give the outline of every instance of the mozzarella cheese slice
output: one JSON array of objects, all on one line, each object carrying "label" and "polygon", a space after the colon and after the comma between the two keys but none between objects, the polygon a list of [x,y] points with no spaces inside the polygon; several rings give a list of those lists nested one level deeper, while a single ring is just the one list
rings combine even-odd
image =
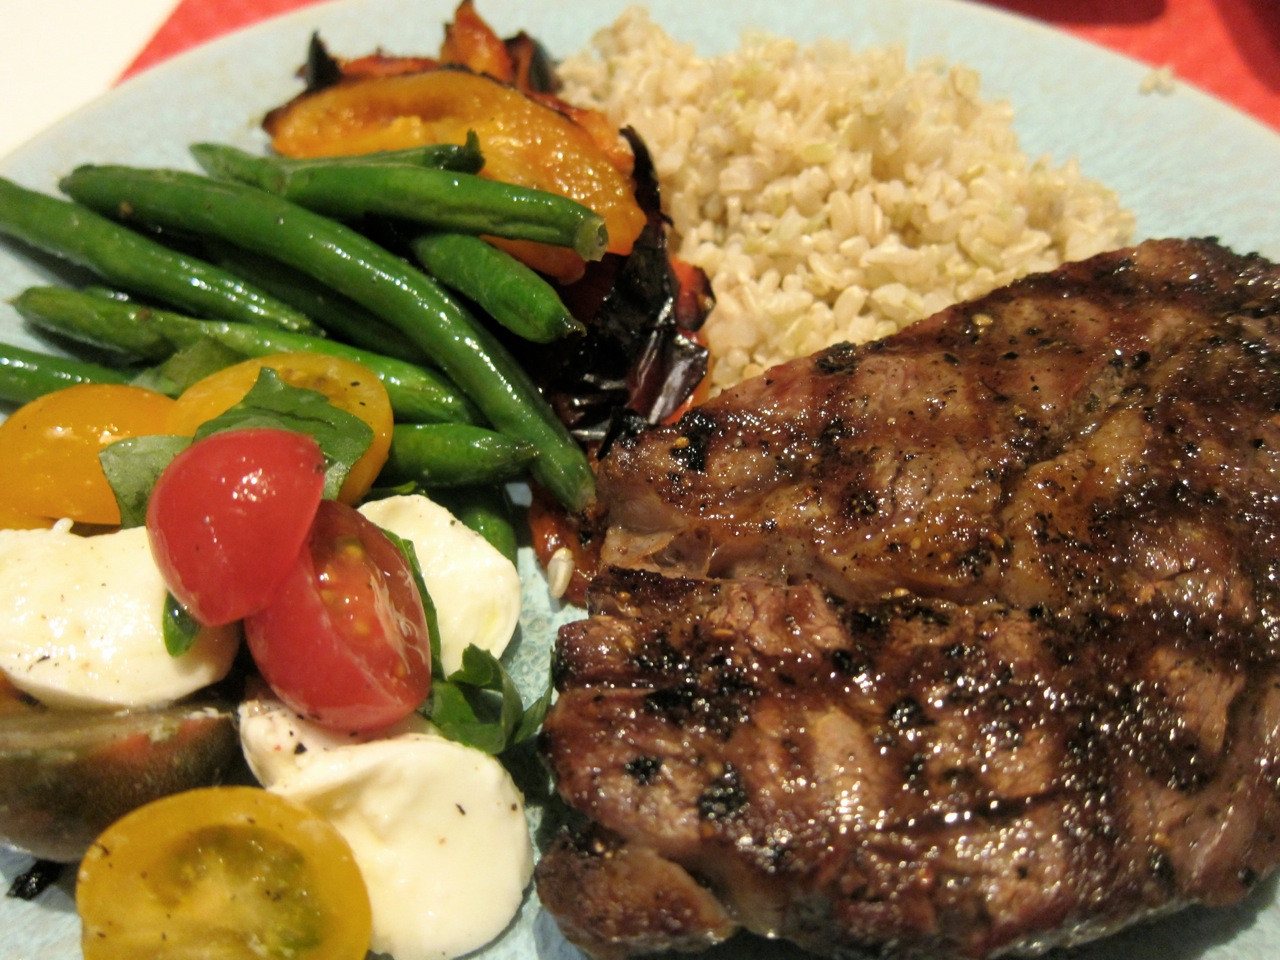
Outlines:
[{"label": "mozzarella cheese slice", "polygon": [[406,495],[372,501],[359,507],[361,513],[378,525],[413,543],[427,589],[435,606],[439,624],[442,664],[448,674],[461,667],[463,649],[471,643],[499,657],[512,637],[519,620],[522,587],[515,567],[503,554],[445,509],[422,495]]},{"label": "mozzarella cheese slice", "polygon": [[519,908],[533,868],[532,847],[521,795],[502,765],[484,753],[439,737],[421,719],[379,739],[338,734],[303,720],[274,699],[248,700],[241,708],[241,741],[251,769],[266,788],[307,805],[330,821],[349,843],[369,890],[373,920],[372,950],[403,960],[447,960],[475,950],[502,933]]},{"label": "mozzarella cheese slice", "polygon": [[53,708],[108,709],[154,706],[169,703],[223,678],[230,669],[239,642],[235,627],[202,630],[193,647],[178,658],[170,655],[163,644],[162,619],[167,592],[142,527],[85,537],[71,532],[69,521],[62,521],[49,530],[0,530],[0,669],[15,687]]}]

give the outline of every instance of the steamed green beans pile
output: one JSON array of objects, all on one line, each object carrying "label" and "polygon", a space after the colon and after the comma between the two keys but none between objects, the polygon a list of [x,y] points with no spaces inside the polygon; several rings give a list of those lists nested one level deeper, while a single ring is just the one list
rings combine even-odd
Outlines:
[{"label": "steamed green beans pile", "polygon": [[[380,481],[449,492],[467,521],[509,551],[514,547],[500,488],[508,480],[528,475],[572,511],[584,508],[594,496],[593,475],[584,453],[491,325],[541,344],[582,332],[551,284],[479,237],[500,236],[568,246],[588,259],[601,256],[607,241],[602,218],[565,197],[476,177],[483,160],[473,139],[465,145],[360,157],[302,161],[254,155],[207,143],[192,148],[206,174],[115,166],[83,166],[64,177],[59,186],[68,199],[41,194],[0,178],[0,234],[89,270],[106,288],[32,287],[11,300],[26,322],[49,336],[93,348],[93,359],[74,359],[0,344],[0,399],[16,403],[77,382],[139,382],[185,351],[202,350],[227,362],[289,351],[325,352],[363,363],[385,384],[396,419],[390,458]],[[392,220],[407,240],[403,257],[358,229],[370,216]],[[104,352],[120,364],[95,363]],[[181,247],[161,238],[181,237]]]}]

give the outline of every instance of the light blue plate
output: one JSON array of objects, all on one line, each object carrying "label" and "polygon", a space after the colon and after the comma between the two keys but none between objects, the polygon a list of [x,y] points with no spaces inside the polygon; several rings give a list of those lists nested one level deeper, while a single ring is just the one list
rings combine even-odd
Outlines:
[{"label": "light blue plate", "polygon": [[[1110,185],[1137,216],[1139,236],[1216,236],[1231,247],[1280,259],[1280,134],[1181,84],[1169,93],[1141,93],[1149,68],[1027,20],[961,0],[739,0],[733,5],[656,0],[648,4],[656,21],[706,54],[731,49],[744,29],[762,29],[808,42],[822,37],[846,38],[858,46],[902,42],[913,59],[937,55],[978,68],[985,98],[1011,100],[1024,150],[1035,156],[1047,154],[1059,163],[1075,155],[1086,174]],[[420,53],[437,49],[454,0],[341,0],[284,16],[188,53],[132,80],[1,161],[0,173],[30,187],[54,191],[58,177],[80,163],[126,162],[139,165],[192,167],[185,146],[198,140],[217,140],[259,149],[265,141],[258,127],[263,113],[298,92],[297,69],[312,31],[319,30],[334,54],[355,56],[379,47],[390,53]],[[1121,935],[1077,954],[1077,960],[1257,960],[1274,957],[1280,941],[1280,910],[1269,882],[1237,909],[1195,910]],[[624,0],[481,0],[480,13],[504,36],[525,28],[558,54],[577,50],[626,7]],[[0,902],[0,957],[16,960],[76,960],[79,932],[67,881],[32,904],[6,899]],[[554,628],[573,613],[551,608],[534,562],[525,554],[526,610],[516,668],[530,691],[539,686]],[[480,954],[485,960],[576,960],[551,921],[530,901],[507,936]],[[0,301],[52,276],[46,268],[0,242]],[[779,944],[740,943],[716,952],[721,958],[795,958],[797,952]],[[12,310],[0,304],[0,340],[35,346]],[[6,885],[26,862],[0,852],[0,872]]]}]

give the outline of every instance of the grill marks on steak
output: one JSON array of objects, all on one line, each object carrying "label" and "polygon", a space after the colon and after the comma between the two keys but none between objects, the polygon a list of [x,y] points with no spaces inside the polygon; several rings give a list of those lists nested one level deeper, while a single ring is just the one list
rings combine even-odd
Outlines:
[{"label": "grill marks on steak", "polygon": [[864,949],[919,957],[978,957],[1081,941],[1189,901],[1232,903],[1280,858],[1279,540],[1280,270],[1256,257],[1238,257],[1207,241],[1157,241],[1030,278],[865,347],[837,347],[737,387],[670,426],[618,443],[599,467],[607,566],[589,591],[590,618],[563,627],[557,645],[557,700],[542,742],[561,795],[581,819],[541,860],[538,891],[571,939],[602,957],[711,943],[744,926],[834,956]]},{"label": "grill marks on steak", "polygon": [[[1280,705],[1273,671],[1247,682],[1245,671],[1204,662],[1172,625],[1152,619],[1136,626],[1101,622],[1088,631],[998,604],[960,605],[911,597],[853,606],[825,596],[811,583],[789,587],[758,581],[687,580],[615,569],[594,584],[591,618],[562,628],[557,678],[562,694],[545,727],[544,744],[561,796],[592,825],[560,839],[539,865],[539,891],[570,937],[600,956],[721,940],[740,923],[825,954],[891,947],[904,957],[976,956],[1091,937],[1174,902],[1234,900],[1273,865],[1277,855],[1275,782],[1265,758],[1274,756]],[[632,863],[646,856],[663,866],[663,908],[638,889]],[[1234,715],[1232,750],[1223,748]]]},{"label": "grill marks on steak", "polygon": [[[835,594],[857,599],[900,588],[963,602],[1000,596],[1023,605],[1084,589],[1071,583],[1102,577],[1096,531],[1124,526],[1098,514],[1108,505],[1121,512],[1142,512],[1162,501],[1194,524],[1204,498],[1227,495],[1245,510],[1249,476],[1275,469],[1278,436],[1270,417],[1278,386],[1274,320],[1277,296],[1274,270],[1261,261],[1233,257],[1210,245],[1165,242],[1099,258],[1033,277],[921,322],[893,337],[861,348],[842,346],[770,371],[695,411],[676,425],[615,446],[600,468],[601,499],[608,507],[603,563],[650,568],[675,575],[817,580]],[[1274,528],[1267,503],[1252,505],[1254,518]],[[1014,550],[1028,568],[1008,577]],[[1072,516],[1063,492],[1080,501]]]}]

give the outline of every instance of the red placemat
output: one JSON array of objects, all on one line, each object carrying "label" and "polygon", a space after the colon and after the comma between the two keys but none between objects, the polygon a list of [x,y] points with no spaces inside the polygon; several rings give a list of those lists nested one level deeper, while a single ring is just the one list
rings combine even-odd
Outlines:
[{"label": "red placemat", "polygon": [[125,71],[121,79],[126,78],[192,47],[277,15],[318,2],[320,0],[180,0],[173,12]]},{"label": "red placemat", "polygon": [[[1191,83],[1280,130],[1280,4],[1275,0],[988,0],[996,6],[1042,20],[1158,68],[1168,67],[1176,79]],[[313,0],[181,0],[173,13],[126,71],[126,77],[195,45],[275,15],[317,2]]]},{"label": "red placemat", "polygon": [[1176,79],[1192,84],[1276,129],[1280,129],[1280,4],[1275,0],[990,0],[995,6],[1048,21],[1081,37],[1156,67],[1168,67]]}]

